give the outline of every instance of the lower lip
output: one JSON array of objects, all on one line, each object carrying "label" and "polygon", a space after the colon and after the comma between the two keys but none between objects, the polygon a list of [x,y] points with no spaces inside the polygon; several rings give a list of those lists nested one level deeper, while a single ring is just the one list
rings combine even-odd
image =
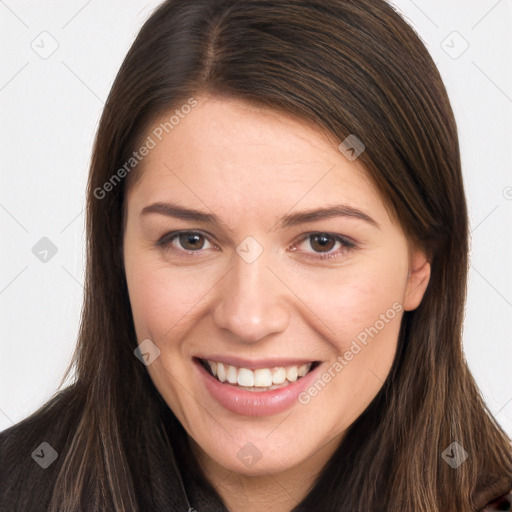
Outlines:
[{"label": "lower lip", "polygon": [[293,404],[298,402],[298,397],[310,384],[314,378],[319,366],[303,377],[285,387],[277,389],[265,391],[248,391],[227,383],[222,383],[210,374],[198,360],[194,360],[195,365],[198,369],[201,381],[202,381],[212,397],[224,407],[234,413],[246,416],[267,416],[280,413],[291,407]]}]

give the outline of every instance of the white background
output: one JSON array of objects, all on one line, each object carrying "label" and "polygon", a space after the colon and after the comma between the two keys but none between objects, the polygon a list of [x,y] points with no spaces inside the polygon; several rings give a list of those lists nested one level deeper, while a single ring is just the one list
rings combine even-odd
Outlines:
[{"label": "white background", "polygon": [[[2,38],[0,76],[0,218],[1,248],[0,273],[0,430],[7,428],[40,406],[55,392],[75,346],[82,300],[85,187],[93,140],[102,108],[118,69],[137,32],[159,1],[83,0],[48,1],[0,0],[0,31]],[[472,260],[464,339],[467,360],[490,408],[507,432],[512,435],[512,267],[512,35],[512,0],[447,1],[401,0],[393,2],[419,33],[429,49],[445,80],[459,127],[463,165],[472,229]],[[32,253],[32,247],[43,237],[48,237],[59,251],[44,264]],[[43,54],[58,46],[52,55]]]}]

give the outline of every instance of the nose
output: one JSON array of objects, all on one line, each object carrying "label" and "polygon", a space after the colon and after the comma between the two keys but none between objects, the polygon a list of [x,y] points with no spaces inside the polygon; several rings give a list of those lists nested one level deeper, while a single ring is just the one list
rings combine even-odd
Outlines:
[{"label": "nose", "polygon": [[213,315],[214,322],[217,327],[230,331],[241,342],[248,343],[254,343],[271,334],[283,332],[289,325],[290,316],[285,300],[286,288],[268,267],[262,254],[255,262],[248,263],[235,254],[233,267],[222,281],[220,289],[221,299],[217,302]]}]

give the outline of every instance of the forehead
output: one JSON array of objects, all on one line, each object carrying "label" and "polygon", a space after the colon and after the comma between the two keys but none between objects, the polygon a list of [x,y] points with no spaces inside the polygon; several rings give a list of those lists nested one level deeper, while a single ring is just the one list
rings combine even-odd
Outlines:
[{"label": "forehead", "polygon": [[155,146],[142,161],[139,168],[141,176],[127,195],[142,204],[151,201],[162,201],[179,198],[197,206],[202,204],[220,212],[242,211],[256,215],[263,210],[287,211],[299,202],[303,208],[320,206],[325,203],[343,203],[373,210],[384,208],[378,192],[357,160],[350,162],[338,149],[333,137],[310,123],[279,112],[260,109],[240,100],[202,97],[195,108],[169,123],[172,112],[165,114],[155,121],[146,134],[154,140]]}]

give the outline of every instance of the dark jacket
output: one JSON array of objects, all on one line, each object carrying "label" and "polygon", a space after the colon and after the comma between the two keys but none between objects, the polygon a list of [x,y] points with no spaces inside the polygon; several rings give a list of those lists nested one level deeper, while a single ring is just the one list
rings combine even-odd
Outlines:
[{"label": "dark jacket", "polygon": [[[55,480],[71,436],[64,439],[53,438],[51,432],[42,432],[39,428],[41,415],[39,413],[0,433],[0,512],[43,512],[47,510]],[[174,452],[171,457],[164,454],[158,465],[161,475],[158,495],[144,486],[144,482],[134,482],[139,488],[137,492],[141,512],[177,511],[182,512],[228,512],[220,497],[202,475],[186,444],[182,438],[173,448]],[[511,478],[497,479],[489,478],[476,492],[473,497],[476,509],[483,512],[500,511],[512,511]],[[76,411],[69,410],[64,415],[59,409],[52,420],[57,428],[60,421],[67,421]],[[151,502],[144,503],[145,496],[151,496]],[[15,483],[8,488],[7,481]],[[45,439],[52,441],[45,445]]]},{"label": "dark jacket", "polygon": [[[71,438],[60,439],[47,429],[39,429],[41,415],[38,413],[0,433],[0,512],[47,512],[54,485]],[[228,512],[221,499],[208,482],[204,480],[194,459],[186,456],[190,449],[182,443],[183,438],[179,437],[172,454],[162,454],[162,458],[155,457],[155,464],[158,468],[159,485],[157,494],[142,481],[134,482],[140,512]],[[102,512],[91,505],[83,512]],[[6,482],[15,482],[13,487],[8,487]],[[77,411],[68,411],[68,418]],[[48,425],[47,416],[43,424]],[[89,502],[87,495],[84,502]],[[134,460],[129,464],[137,464]],[[64,423],[68,424],[67,417]]]}]

